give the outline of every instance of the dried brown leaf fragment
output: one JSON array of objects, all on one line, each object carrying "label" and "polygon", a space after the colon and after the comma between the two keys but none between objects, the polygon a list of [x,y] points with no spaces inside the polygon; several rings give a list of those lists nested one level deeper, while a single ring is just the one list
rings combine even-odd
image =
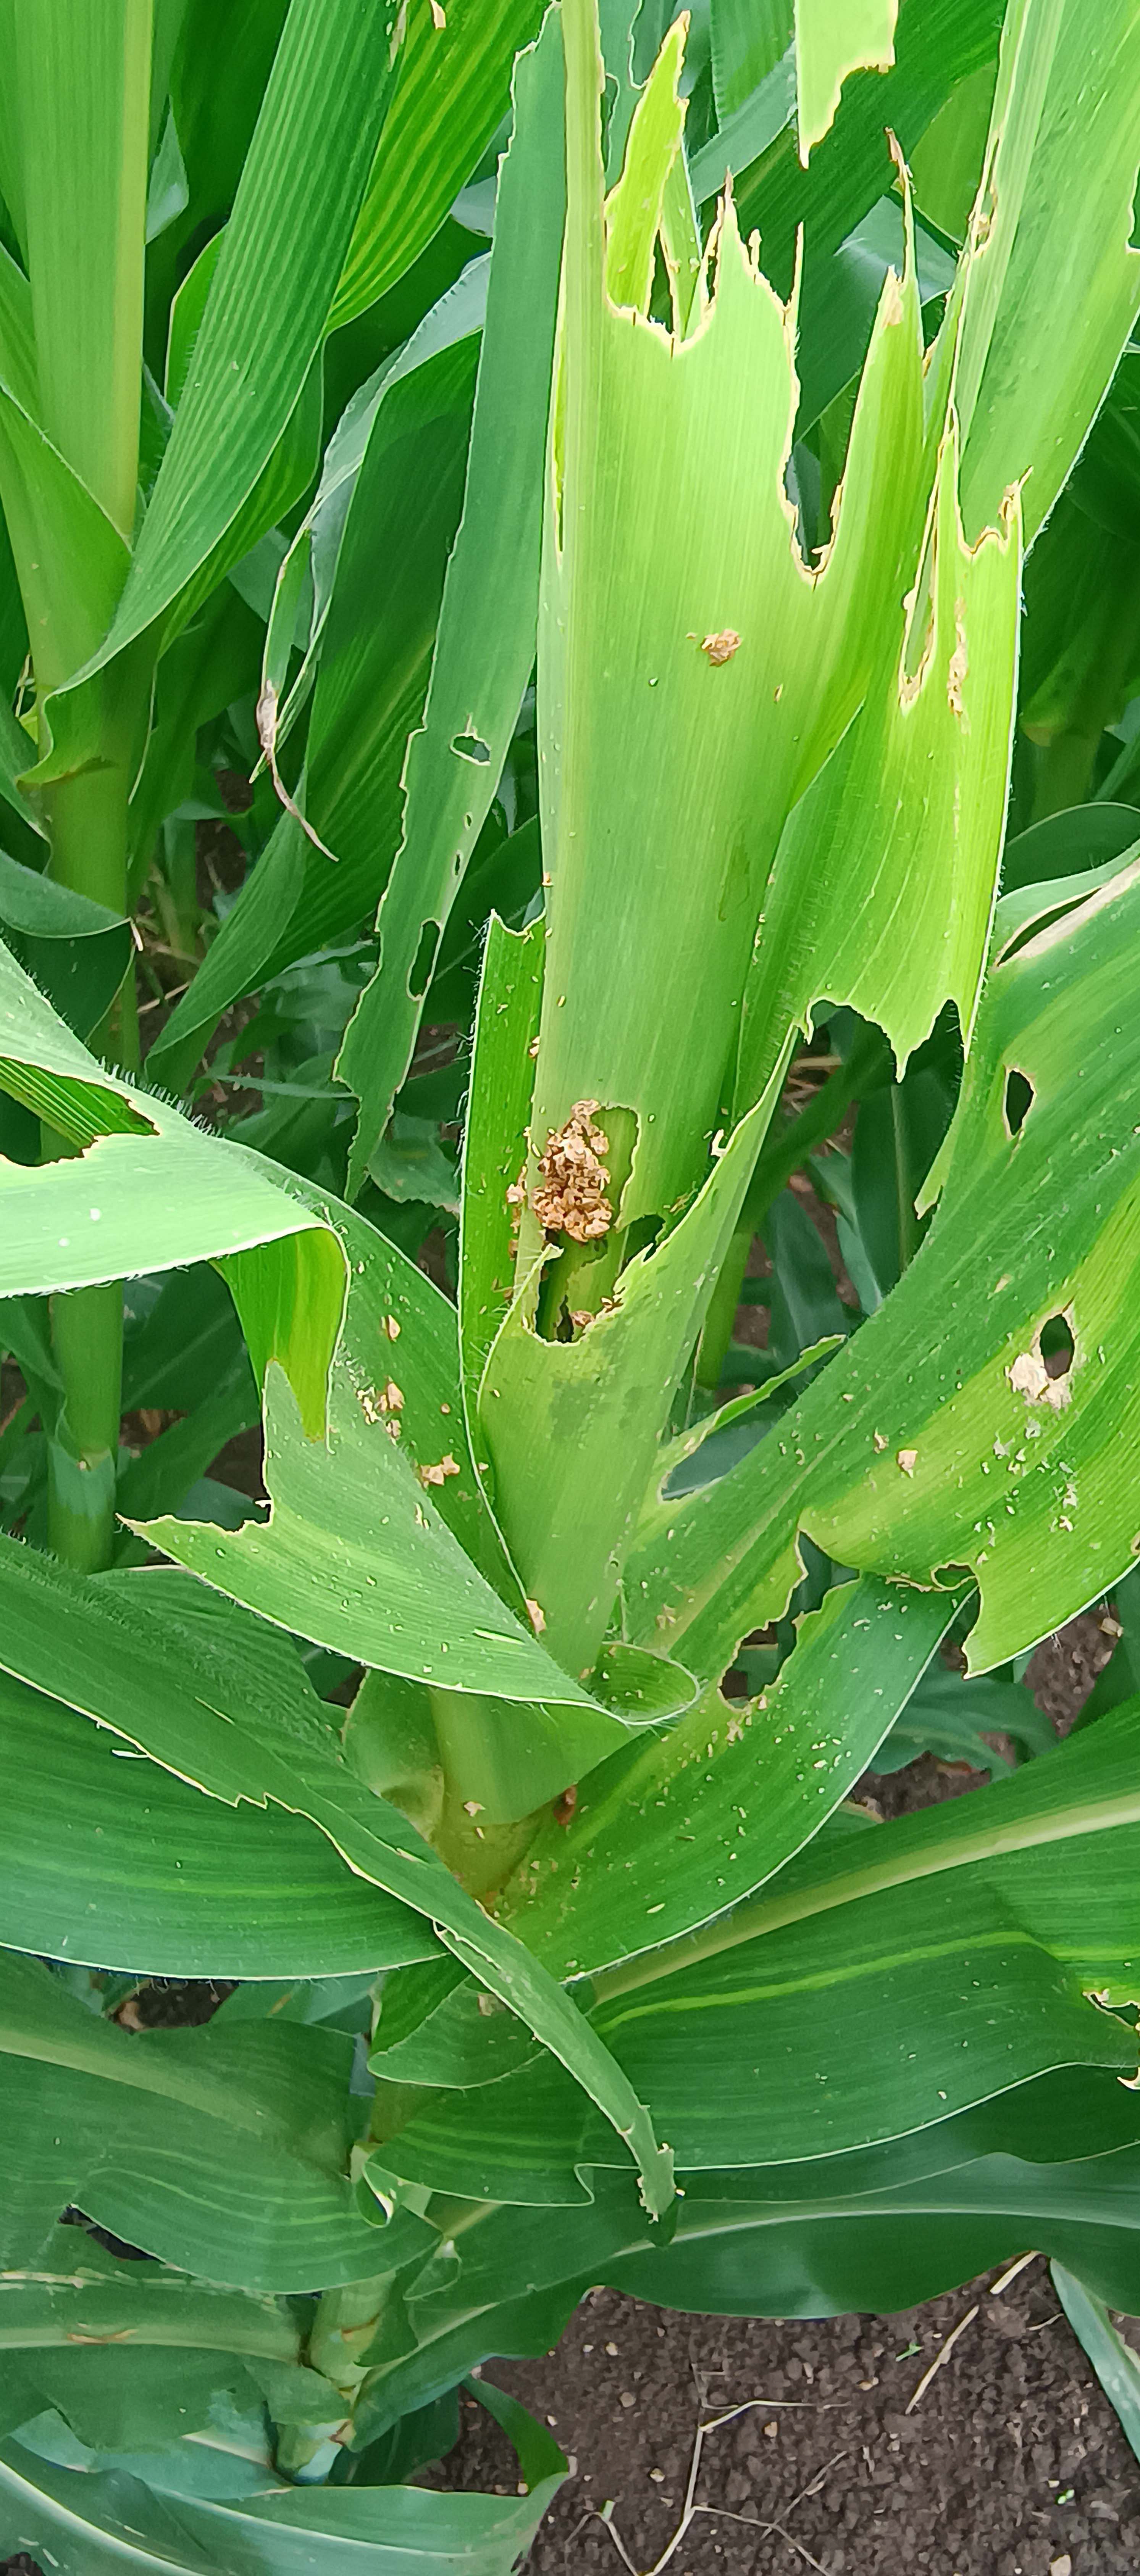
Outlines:
[{"label": "dried brown leaf fragment", "polygon": [[705,634],[701,642],[701,649],[712,667],[722,666],[732,659],[740,647],[742,639],[738,632],[730,627]]},{"label": "dried brown leaf fragment", "polygon": [[532,1210],[547,1233],[561,1233],[580,1243],[597,1240],[606,1235],[613,1224],[614,1209],[605,1194],[610,1172],[600,1158],[610,1150],[607,1135],[592,1122],[600,1104],[593,1099],[576,1103],[563,1127],[551,1132],[539,1165],[543,1186],[533,1193]]},{"label": "dried brown leaf fragment", "polygon": [[451,1454],[447,1452],[440,1462],[420,1465],[417,1470],[418,1477],[425,1489],[433,1486],[441,1487],[449,1476],[456,1476],[461,1472],[458,1463]]}]

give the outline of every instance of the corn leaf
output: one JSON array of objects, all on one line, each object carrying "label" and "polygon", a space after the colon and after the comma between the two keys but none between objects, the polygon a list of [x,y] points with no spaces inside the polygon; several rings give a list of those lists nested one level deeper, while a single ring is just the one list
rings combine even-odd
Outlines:
[{"label": "corn leaf", "polygon": [[164,2576],[211,2576],[223,2564],[229,2576],[295,2576],[302,2566],[314,2576],[338,2576],[348,2553],[363,2576],[510,2576],[561,2481],[560,2473],[541,2478],[524,2497],[433,2493],[411,2485],[290,2490],[234,2502],[163,2496],[134,2477],[61,2469],[12,2442],[0,2448],[0,2492],[13,2525],[64,2576],[111,2576],[125,2568],[164,2570]]},{"label": "corn leaf", "polygon": [[597,131],[598,64],[585,10],[566,9],[569,199],[563,352],[565,447],[555,443],[538,648],[543,861],[550,878],[547,967],[535,1105],[537,1137],[561,1127],[582,1095],[635,1112],[639,1130],[622,1223],[674,1211],[701,1179],[705,1140],[723,1119],[726,1050],[739,1006],[766,879],[786,815],[843,732],[863,695],[919,517],[920,357],[916,285],[888,278],[858,400],[834,544],[815,572],[800,558],[783,482],[796,403],[789,317],[741,241],[731,203],[719,223],[715,292],[704,320],[680,346],[643,314],[614,307],[605,291],[602,180]]},{"label": "corn leaf", "polygon": [[693,1203],[658,1248],[635,1255],[620,1275],[612,1297],[572,1341],[542,1338],[535,1326],[542,1263],[521,1284],[487,1360],[479,1395],[480,1427],[491,1465],[494,1505],[508,1548],[541,1612],[552,1650],[569,1669],[589,1671],[609,1624],[622,1561],[681,1374],[700,1334],[712,1288],[733,1237],[754,1162],[774,1106],[779,1076],[730,1140]]},{"label": "corn leaf", "polygon": [[166,1518],[138,1525],[148,1542],[272,1621],[350,1658],[446,1689],[576,1704],[586,1697],[516,1622],[472,1566],[436,1511],[410,1460],[398,1455],[380,1408],[381,1389],[357,1389],[339,1372],[330,1389],[329,1446],[307,1440],[286,1380],[271,1368],[265,1387],[265,1476],[271,1504],[269,1517],[232,1531]]},{"label": "corn leaf", "polygon": [[[1133,861],[995,968],[987,983],[958,1113],[926,1192],[942,1199],[929,1235],[892,1295],[779,1426],[719,1483],[678,1502],[667,1545],[658,1522],[626,1565],[630,1635],[661,1643],[697,1673],[719,1673],[748,1629],[781,1608],[795,1571],[787,1534],[796,1520],[842,1563],[925,1584],[936,1567],[970,1568],[981,1586],[982,1610],[968,1647],[971,1670],[983,1670],[1030,1644],[1096,1597],[1133,1558],[1140,1512],[1131,1470],[1134,1328],[1124,1284],[1136,1181],[1125,996],[1136,929],[1140,869]],[[1010,1071],[1032,1086],[1032,1107],[1014,1133],[1004,1113]],[[1049,1376],[1040,1336],[1056,1317],[1061,1374]],[[1079,1112],[1073,1084],[1083,1066]]]},{"label": "corn leaf", "polygon": [[513,62],[539,31],[544,0],[449,0],[445,25],[437,24],[429,7],[413,8],[402,48],[397,90],[377,151],[333,307],[330,325],[334,329],[364,310],[397,280],[438,228],[509,108]]},{"label": "corn leaf", "polygon": [[[728,1702],[712,1690],[666,1734],[619,1755],[582,1786],[570,1826],[540,1833],[509,1885],[508,1917],[535,1953],[564,1974],[590,1973],[609,1962],[657,1947],[734,1905],[783,1867],[855,1785],[906,1703],[954,1613],[954,1599],[868,1581],[833,1588],[819,1611],[802,1619],[797,1643],[774,1685],[756,1702]],[[571,1884],[590,1851],[588,1904]]]},{"label": "corn leaf", "polygon": [[172,1977],[335,1976],[435,1956],[435,1943],[422,1918],[344,1868],[316,1828],[279,1810],[223,1807],[151,1762],[133,1756],[63,1703],[28,1690],[5,1674],[0,1682],[0,1729],[6,1789],[0,1832],[0,1945],[60,1959]]},{"label": "corn leaf", "polygon": [[529,1119],[533,1087],[533,1052],[538,1035],[545,933],[539,921],[513,935],[493,913],[489,924],[476,1012],[469,1107],[464,1129],[459,1294],[459,1326],[465,1413],[479,1473],[490,1473],[478,1422],[479,1390],[486,1361],[508,1310],[514,1287],[513,1265],[517,1254],[517,1205],[506,1194],[519,1186],[526,1169]]},{"label": "corn leaf", "polygon": [[1069,2322],[1092,2365],[1135,2456],[1140,2457],[1140,2358],[1111,2320],[1105,2303],[1055,2259],[1050,2266],[1052,2282]]},{"label": "corn leaf", "polygon": [[[345,1258],[335,1234],[247,1150],[209,1136],[167,1102],[146,1094],[98,1062],[68,1030],[5,949],[0,946],[0,1088],[32,1109],[80,1151],[40,1166],[0,1160],[0,1202],[7,1210],[0,1264],[0,1295],[41,1294],[229,1254],[242,1255],[251,1298],[267,1300],[265,1330],[294,1376],[309,1428],[318,1430],[324,1419],[323,1386],[345,1303]],[[262,1276],[253,1247],[277,1244],[296,1237],[286,1272],[270,1254]]]},{"label": "corn leaf", "polygon": [[894,652],[836,752],[800,802],[785,830],[769,882],[745,997],[739,1078],[740,1103],[755,1097],[793,1019],[808,1028],[813,1002],[848,1003],[887,1032],[900,1065],[929,1034],[944,999],[953,999],[966,1042],[972,1029],[996,893],[1012,736],[1021,566],[1016,506],[972,548],[964,542],[957,500],[956,439],[951,425],[940,456],[931,516],[932,598],[926,621],[901,620]]},{"label": "corn leaf", "polygon": [[795,0],[795,32],[800,160],[806,168],[811,151],[833,124],[843,84],[850,73],[868,68],[885,73],[895,64],[894,39],[899,0]]},{"label": "corn leaf", "polygon": [[782,292],[792,285],[799,227],[814,258],[822,258],[842,244],[892,182],[886,132],[894,133],[904,157],[909,156],[959,83],[995,61],[1005,10],[1004,0],[924,0],[918,9],[908,3],[898,18],[894,69],[846,83],[831,128],[813,152],[806,171],[799,160],[793,97],[785,77],[782,96],[749,149],[746,124],[749,108],[766,100],[763,88],[738,111],[740,141],[735,118],[727,152],[719,135],[703,147],[694,162],[694,190],[702,201],[717,193],[729,165],[737,176],[742,232],[761,231],[766,271]]},{"label": "corn leaf", "polygon": [[[1135,2074],[1136,2032],[1107,2006],[1130,1995],[1140,1937],[1136,1871],[1140,1809],[1135,1770],[1140,1712],[1135,1701],[1091,1732],[964,1803],[811,1845],[769,1891],[693,1942],[603,1980],[592,2018],[672,2139],[679,2171],[845,2155],[947,2119],[1052,2069],[1083,2064]],[[554,2069],[537,2061],[501,2085],[463,2097],[461,2133],[454,2098],[443,2094],[386,2149],[397,2171],[444,2188],[475,2188],[486,2197],[557,2198],[578,2167],[612,2158]],[[798,2034],[809,1995],[813,2046],[805,2053]],[[707,2082],[698,2076],[703,2049],[709,2049]]]},{"label": "corn leaf", "polygon": [[329,5],[331,0],[292,0],[196,342],[192,367],[113,624],[88,674],[70,692],[54,697],[48,717],[54,748],[39,777],[64,775],[89,758],[103,696],[99,681],[129,645],[155,627],[166,638],[202,564],[210,560],[215,580],[227,566],[217,552],[231,530],[231,563],[253,540],[241,514],[297,409],[329,318],[336,282],[362,197],[391,83],[395,0],[375,9]]},{"label": "corn leaf", "polygon": [[[658,2216],[672,2198],[670,2159],[653,2137],[642,2108],[573,2003],[513,1938],[493,1924],[396,1808],[364,1788],[348,1769],[321,1703],[294,1686],[284,1688],[278,1667],[263,1663],[243,1630],[200,1635],[174,1617],[160,1581],[141,1573],[114,1588],[46,1565],[32,1552],[5,1540],[0,1543],[0,1575],[8,1608],[0,1629],[0,1666],[101,1722],[211,1796],[262,1803],[267,1799],[318,1824],[352,1868],[424,1914],[445,1943],[606,2105],[637,2164],[648,2205]],[[529,1653],[553,1672],[532,1640]]]},{"label": "corn leaf", "polygon": [[711,56],[715,101],[720,128],[782,60],[793,37],[794,0],[712,0],[710,11]]},{"label": "corn leaf", "polygon": [[[18,2121],[20,2163],[38,2176],[57,2217],[72,2198],[112,2231],[184,2269],[255,2291],[286,2291],[386,2268],[383,2238],[358,2211],[347,2175],[349,2124],[347,2077],[352,2041],[343,2035],[284,2024],[131,2035],[94,2015],[39,1963],[6,1955],[0,1966],[0,2046],[5,2058],[5,2091]],[[418,2222],[401,2212],[390,2240],[394,2268],[428,2238]]]},{"label": "corn leaf", "polygon": [[[967,541],[994,522],[1005,487],[1026,476],[1023,504],[1027,546],[1043,524],[1084,443],[1140,307],[1140,251],[1132,246],[1132,213],[1140,155],[1130,108],[1140,76],[1140,26],[1129,0],[1107,0],[1091,20],[1075,0],[1044,7],[1013,0],[1003,31],[1000,68],[981,187],[971,226],[954,389],[963,437],[962,507]],[[1058,313],[1080,313],[1081,329],[1057,334]]]},{"label": "corn leaf", "polygon": [[[542,473],[563,226],[562,51],[559,25],[552,12],[539,45],[518,59],[514,80],[514,131],[499,177],[495,230],[463,507],[444,587],[422,726],[411,733],[402,775],[403,829],[378,919],[380,964],[346,1034],[337,1069],[362,1102],[349,1185],[358,1184],[408,1067],[431,962],[495,791],[534,658],[538,598]],[[313,757],[313,788],[319,794],[319,762]]]},{"label": "corn leaf", "polygon": [[[446,565],[461,506],[480,310],[474,299],[456,292],[452,308],[458,340],[425,331],[422,365],[414,343],[380,389],[362,454],[345,473],[336,465],[334,499],[348,508],[321,640],[320,675],[311,716],[304,801],[307,818],[338,863],[310,844],[293,818],[285,814],[150,1058],[152,1073],[173,1088],[186,1080],[222,1010],[264,978],[323,944],[353,933],[378,896],[401,830],[401,778],[409,731],[423,709]],[[387,565],[383,593],[376,597],[376,559]],[[406,507],[409,484],[420,497],[415,512]],[[350,425],[341,423],[349,455]]]},{"label": "corn leaf", "polygon": [[[419,2350],[375,2372],[368,2405],[398,2414],[405,2396],[445,2362],[468,2366],[519,2333],[519,2298],[530,2293],[527,2325],[544,2350],[586,2278],[681,2309],[728,2314],[823,2314],[866,2307],[885,2286],[894,2306],[925,2298],[1018,2251],[1028,2236],[1045,2249],[1059,2245],[1112,2295],[1133,2308],[1140,2273],[1135,2204],[1137,2111],[1111,2072],[1085,2068],[1036,2079],[986,2106],[882,2148],[792,2166],[690,2173],[671,2244],[653,2249],[629,2188],[614,2175],[595,2174],[593,2202],[550,2221],[549,2211],[489,2207],[459,2239],[459,2265],[441,2253],[420,2270],[409,2305]],[[1056,2150],[1047,2165],[1038,2160],[1044,2137]]]},{"label": "corn leaf", "polygon": [[6,385],[0,391],[0,494],[18,568],[29,632],[34,635],[37,667],[43,686],[60,685],[94,651],[112,615],[127,574],[130,558],[125,540],[83,481]]},{"label": "corn leaf", "polygon": [[47,0],[32,22],[24,11],[12,12],[8,74],[14,80],[21,137],[21,190],[42,426],[129,545],[135,522],[152,32],[150,0],[131,0],[112,16],[94,0]]}]

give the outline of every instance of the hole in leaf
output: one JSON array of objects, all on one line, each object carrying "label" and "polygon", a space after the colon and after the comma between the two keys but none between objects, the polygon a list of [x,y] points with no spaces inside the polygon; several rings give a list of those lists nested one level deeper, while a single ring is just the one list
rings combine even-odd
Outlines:
[{"label": "hole in leaf", "polygon": [[47,1069],[20,1060],[0,1060],[0,1089],[82,1153],[101,1139],[119,1134],[154,1135],[158,1130],[121,1094],[74,1077],[58,1075]]},{"label": "hole in leaf", "polygon": [[1012,1138],[1019,1133],[1034,1099],[1033,1085],[1017,1068],[1011,1068],[1007,1077],[1004,1104],[1004,1114],[1007,1130]]},{"label": "hole in leaf", "polygon": [[434,921],[427,921],[422,926],[416,957],[409,979],[409,994],[418,1000],[426,992],[431,976],[440,939],[440,925]]},{"label": "hole in leaf", "polygon": [[463,733],[453,738],[452,749],[457,755],[478,765],[485,765],[489,763],[490,753],[488,746],[481,738],[469,733]]},{"label": "hole in leaf", "polygon": [[1075,1357],[1074,1335],[1067,1317],[1060,1312],[1048,1319],[1042,1327],[1039,1338],[1041,1358],[1049,1378],[1059,1380],[1067,1378]]}]

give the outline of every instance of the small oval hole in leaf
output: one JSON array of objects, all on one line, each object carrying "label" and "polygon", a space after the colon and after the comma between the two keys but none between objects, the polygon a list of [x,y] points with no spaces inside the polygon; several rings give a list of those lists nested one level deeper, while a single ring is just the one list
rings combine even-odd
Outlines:
[{"label": "small oval hole in leaf", "polygon": [[1004,1114],[1007,1130],[1012,1138],[1019,1133],[1034,1099],[1034,1088],[1025,1075],[1015,1068],[1011,1068],[1007,1077],[1004,1104]]},{"label": "small oval hole in leaf", "polygon": [[479,737],[465,732],[453,738],[452,749],[459,756],[479,765],[486,765],[490,759],[490,752],[486,743]]},{"label": "small oval hole in leaf", "polygon": [[416,957],[409,979],[408,991],[411,996],[417,999],[421,998],[427,989],[433,968],[440,938],[440,925],[434,921],[427,921],[422,926]]},{"label": "small oval hole in leaf", "polygon": [[1050,1378],[1058,1381],[1068,1376],[1075,1357],[1075,1343],[1072,1329],[1066,1315],[1058,1313],[1048,1319],[1042,1327],[1039,1339],[1039,1345],[1042,1361]]}]

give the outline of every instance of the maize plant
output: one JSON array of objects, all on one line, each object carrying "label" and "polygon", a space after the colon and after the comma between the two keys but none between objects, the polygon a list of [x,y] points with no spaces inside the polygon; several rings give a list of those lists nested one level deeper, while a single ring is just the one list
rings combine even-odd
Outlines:
[{"label": "maize plant", "polygon": [[[0,2199],[0,2545],[54,2569],[281,2570],[511,2568],[567,2467],[551,2436],[476,2374],[487,2356],[545,2352],[592,2284],[699,2311],[776,2316],[906,2306],[1033,2243],[1097,2300],[1139,2311],[1140,1556],[1140,759],[1137,0],[699,0],[675,22],[653,1],[336,0],[8,0],[0,10],[0,1738],[0,2032],[7,2113]],[[1109,1596],[1117,1646],[1081,1727],[1058,1745],[1022,1681],[1038,1640]],[[467,2381],[516,2443],[520,2493],[480,2498],[412,2482],[452,2444]],[[969,1797],[879,1822],[854,1790],[926,1745],[993,1774]],[[153,2027],[153,1980],[220,1980],[206,2024]]]}]

